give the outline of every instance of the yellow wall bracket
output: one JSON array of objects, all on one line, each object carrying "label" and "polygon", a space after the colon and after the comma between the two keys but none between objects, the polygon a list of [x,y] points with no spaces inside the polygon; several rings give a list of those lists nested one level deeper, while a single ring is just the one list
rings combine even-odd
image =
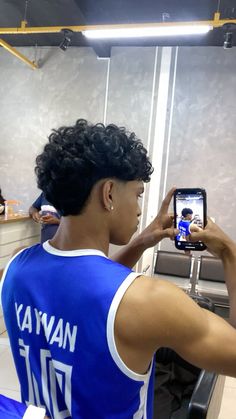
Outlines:
[{"label": "yellow wall bracket", "polygon": [[[15,34],[15,35],[24,34],[30,34],[59,33],[64,30],[68,29],[74,32],[82,32],[88,30],[122,29],[129,28],[167,27],[174,26],[187,26],[191,25],[195,26],[204,25],[209,25],[212,29],[221,27],[227,24],[236,24],[236,19],[220,19],[220,12],[215,12],[212,20],[176,22],[171,22],[167,21],[163,22],[153,22],[138,24],[140,23],[124,24],[111,24],[97,25],[63,26],[34,27],[27,27],[27,22],[23,20],[20,27],[12,28],[0,28],[0,35]],[[1,39],[0,40],[0,44],[10,52],[29,65],[34,69],[38,68],[37,64],[29,60],[22,54]]]},{"label": "yellow wall bracket", "polygon": [[74,32],[82,32],[88,30],[122,29],[129,28],[146,28],[150,27],[154,28],[156,27],[185,26],[193,26],[208,25],[212,27],[212,29],[221,27],[226,24],[236,24],[236,19],[220,19],[220,13],[215,11],[213,19],[209,20],[195,21],[174,22],[169,21],[161,22],[137,23],[117,24],[109,24],[89,25],[69,26],[65,25],[63,26],[31,27],[27,27],[27,22],[23,20],[20,27],[8,27],[0,28],[0,35],[8,35],[31,34],[58,33],[65,29],[68,29]]},{"label": "yellow wall bracket", "polygon": [[27,64],[33,69],[38,69],[38,68],[37,64],[31,61],[17,50],[17,49],[14,48],[6,42],[4,40],[0,39],[0,45],[14,55],[18,58],[25,62]]}]

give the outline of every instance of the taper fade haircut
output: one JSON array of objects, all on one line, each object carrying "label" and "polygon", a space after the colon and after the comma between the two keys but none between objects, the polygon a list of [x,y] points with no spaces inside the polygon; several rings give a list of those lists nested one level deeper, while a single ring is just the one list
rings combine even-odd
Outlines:
[{"label": "taper fade haircut", "polygon": [[95,183],[104,178],[115,178],[121,181],[126,181],[139,180],[145,182],[149,182],[153,169],[148,157],[147,152],[142,143],[133,133],[129,133],[124,127],[120,128],[113,124],[105,126],[100,123],[93,125],[82,119],[78,119],[74,126],[62,127],[57,130],[53,130],[49,138],[49,142],[44,146],[44,150],[36,159],[36,163],[35,172],[37,176],[37,182],[38,186],[44,193],[47,199],[63,216],[80,214],[85,206],[86,202]]}]

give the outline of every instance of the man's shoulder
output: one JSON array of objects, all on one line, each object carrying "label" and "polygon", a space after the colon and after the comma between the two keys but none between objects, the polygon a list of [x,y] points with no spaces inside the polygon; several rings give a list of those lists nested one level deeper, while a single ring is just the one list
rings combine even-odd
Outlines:
[{"label": "man's shoulder", "polygon": [[22,246],[15,249],[12,254],[9,263],[10,265],[13,261],[14,259],[17,263],[17,260],[21,259],[21,257],[25,257],[25,256],[30,254],[31,256],[35,253],[37,249],[42,248],[41,244],[39,243],[37,243],[31,246]]},{"label": "man's shoulder", "polygon": [[124,300],[126,306],[132,305],[134,307],[138,307],[142,310],[149,312],[154,306],[155,308],[156,314],[159,310],[160,312],[172,303],[171,302],[180,296],[184,292],[175,285],[166,280],[151,277],[143,275],[138,275],[135,279],[131,284],[126,293]]},{"label": "man's shoulder", "polygon": [[180,304],[183,298],[185,302],[186,297],[182,290],[168,281],[140,275],[133,282],[127,290],[123,297],[119,306],[116,318],[116,327],[117,333],[122,341],[132,345],[143,346],[140,339],[153,350],[161,346],[163,342],[163,338],[168,330],[174,329],[176,321],[176,317],[175,306]]}]

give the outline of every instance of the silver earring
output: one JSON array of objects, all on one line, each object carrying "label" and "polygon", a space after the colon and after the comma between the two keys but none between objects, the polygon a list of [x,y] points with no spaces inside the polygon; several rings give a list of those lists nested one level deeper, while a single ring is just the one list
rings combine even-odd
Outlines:
[{"label": "silver earring", "polygon": [[114,210],[114,208],[112,204],[110,207],[110,210]]}]

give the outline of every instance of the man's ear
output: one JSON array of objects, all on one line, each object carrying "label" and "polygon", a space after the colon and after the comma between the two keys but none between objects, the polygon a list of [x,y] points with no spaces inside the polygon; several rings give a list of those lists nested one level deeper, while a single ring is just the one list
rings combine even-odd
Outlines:
[{"label": "man's ear", "polygon": [[105,181],[102,186],[102,204],[104,208],[108,211],[112,211],[114,208],[113,201],[113,197],[115,185],[115,181],[111,179],[109,179]]}]

